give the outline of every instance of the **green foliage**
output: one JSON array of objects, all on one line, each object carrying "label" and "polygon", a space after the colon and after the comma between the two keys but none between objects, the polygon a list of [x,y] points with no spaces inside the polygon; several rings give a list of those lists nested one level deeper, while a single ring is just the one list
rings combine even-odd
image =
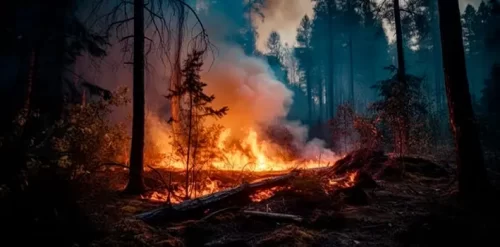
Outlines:
[{"label": "green foliage", "polygon": [[51,141],[52,147],[57,155],[57,162],[58,166],[67,170],[72,179],[77,178],[81,175],[91,172],[101,167],[105,163],[114,163],[125,164],[128,159],[128,153],[130,137],[126,131],[124,123],[114,123],[108,118],[114,107],[119,107],[127,104],[131,101],[127,96],[127,88],[121,88],[112,94],[109,99],[100,98],[85,104],[74,104],[70,105],[66,108],[65,117],[56,123],[56,129],[59,134],[52,137]]},{"label": "green foliage", "polygon": [[200,180],[198,171],[215,159],[216,157],[220,157],[220,150],[216,150],[218,137],[222,129],[219,125],[209,125],[205,123],[205,119],[209,117],[217,119],[222,117],[227,114],[228,108],[224,107],[219,109],[215,109],[210,105],[216,96],[204,94],[203,88],[208,84],[201,82],[200,74],[203,63],[202,58],[204,52],[194,50],[185,61],[182,73],[184,79],[182,83],[176,90],[172,90],[166,98],[179,97],[181,104],[181,119],[172,119],[179,123],[180,129],[174,135],[172,146],[179,161],[185,161],[186,169],[186,181],[185,190],[189,192],[184,196],[190,197],[192,191],[189,191],[190,184],[197,186],[197,182]]},{"label": "green foliage", "polygon": [[265,57],[274,74],[277,79],[286,84],[288,84],[288,73],[287,69],[284,64],[285,60],[285,54],[287,47],[285,47],[281,44],[281,40],[280,35],[276,32],[272,32],[269,37],[267,43],[267,47],[268,51]]},{"label": "green foliage", "polygon": [[[381,99],[372,104],[371,108],[376,114],[383,128],[388,128],[393,141],[394,152],[403,153],[412,152],[411,148],[420,146],[422,140],[427,139],[427,135],[425,130],[428,126],[427,111],[427,105],[421,89],[422,79],[418,77],[410,75],[406,75],[402,81],[396,72],[393,77],[379,82],[372,87],[378,92]],[[394,71],[396,68],[388,68]]]},{"label": "green foliage", "polygon": [[124,124],[114,124],[107,118],[113,107],[120,106],[130,101],[125,97],[126,89],[119,89],[108,101],[101,98],[84,105],[80,104],[68,105],[61,119],[54,124],[47,123],[47,114],[41,114],[37,111],[24,108],[17,116],[12,123],[14,131],[0,137],[0,154],[5,161],[5,165],[0,168],[0,186],[3,194],[9,191],[24,191],[29,188],[33,181],[41,179],[50,174],[58,174],[58,179],[82,182],[81,178],[88,178],[92,176],[83,176],[101,167],[102,163],[109,162],[123,163],[127,159],[129,139]]},{"label": "green foliage", "polygon": [[200,81],[199,73],[203,64],[202,58],[203,54],[203,51],[193,51],[186,60],[182,72],[184,79],[183,83],[175,90],[171,90],[171,94],[166,96],[169,100],[173,97],[188,98],[186,103],[193,107],[186,109],[189,115],[193,115],[197,114],[202,117],[209,116],[219,118],[223,116],[227,113],[228,109],[226,106],[219,109],[215,109],[210,106],[210,103],[215,99],[215,95],[208,95],[203,92],[203,88],[207,86],[207,84]]}]

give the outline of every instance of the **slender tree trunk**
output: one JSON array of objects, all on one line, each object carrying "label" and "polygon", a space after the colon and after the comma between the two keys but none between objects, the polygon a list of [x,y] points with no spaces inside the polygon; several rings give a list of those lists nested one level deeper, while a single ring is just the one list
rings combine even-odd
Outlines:
[{"label": "slender tree trunk", "polygon": [[[182,51],[183,47],[184,32],[185,10],[184,5],[181,4],[179,7],[179,16],[177,26],[177,34],[175,48],[175,54],[172,77],[171,82],[171,91],[177,91],[180,87],[182,83],[181,60]],[[180,124],[181,118],[181,96],[174,95],[171,100],[171,113],[173,121],[172,126],[174,134],[174,138],[178,138],[182,133]]]},{"label": "slender tree trunk", "polygon": [[459,192],[465,201],[474,203],[475,199],[481,199],[488,185],[484,163],[482,150],[472,106],[467,76],[459,6],[458,0],[439,0],[438,2],[441,36],[442,52],[446,91],[448,102],[449,115],[451,128],[455,138],[455,147],[457,155],[457,163],[459,187]]},{"label": "slender tree trunk", "polygon": [[335,105],[334,101],[335,95],[334,90],[335,92],[334,85],[334,67],[335,67],[333,58],[334,50],[334,41],[333,18],[333,14],[335,1],[330,1],[326,4],[328,4],[328,12],[329,16],[328,21],[328,53],[327,58],[328,56],[327,77],[327,95],[326,93],[327,101],[327,118],[333,118],[335,113]]},{"label": "slender tree trunk", "polygon": [[[308,103],[308,120],[309,124],[312,124],[313,122],[312,115],[313,111],[312,92],[312,78],[311,73],[312,75],[310,63],[309,63],[305,72],[306,74],[306,87]],[[310,52],[310,49],[308,49],[308,52]],[[310,56],[310,54],[307,55]],[[309,58],[308,61],[310,61]]]},{"label": "slender tree trunk", "polygon": [[399,0],[393,0],[394,8],[395,23],[396,29],[396,43],[397,47],[398,65],[398,76],[400,80],[404,80],[404,78],[406,74],[405,62],[404,58],[403,39],[401,22],[400,9]]},{"label": "slender tree trunk", "polygon": [[131,194],[140,194],[145,191],[145,187],[143,179],[143,157],[145,128],[145,105],[144,72],[145,63],[144,52],[144,0],[134,0],[134,49],[133,80],[133,114],[132,139],[130,159],[129,180],[125,191]]},{"label": "slender tree trunk", "polygon": [[[401,22],[400,9],[399,0],[393,0],[396,31],[396,40],[398,61],[398,66],[397,77],[400,83],[406,84],[406,71],[404,55],[404,50],[402,29]],[[400,148],[399,152],[402,154],[406,154],[408,150],[409,130],[408,131],[409,125],[409,118],[405,112],[401,117],[403,121],[402,122],[402,126],[399,126],[399,129],[403,129],[403,132],[400,137]],[[409,89],[406,85],[404,89]]]},{"label": "slender tree trunk", "polygon": [[196,112],[194,115],[195,135],[195,137],[193,147],[193,155],[191,163],[192,163],[193,171],[192,178],[193,176],[193,184],[194,196],[196,199],[197,195],[197,190],[196,183],[198,180],[198,176],[197,178],[198,172],[196,171],[197,163],[197,155],[199,140],[199,132],[200,134],[199,125],[199,120]]},{"label": "slender tree trunk", "polygon": [[353,111],[356,112],[355,96],[354,91],[354,70],[353,51],[353,42],[352,33],[351,31],[349,38],[349,45],[350,69],[350,98],[349,100]]},{"label": "slender tree trunk", "polygon": [[186,193],[184,198],[189,199],[189,178],[190,178],[189,174],[190,170],[189,169],[190,165],[191,151],[191,145],[193,125],[192,126],[193,114],[193,101],[192,92],[189,92],[189,102],[188,129],[187,152],[186,163],[186,178],[185,176],[186,182],[185,187]]},{"label": "slender tree trunk", "polygon": [[[325,110],[324,107],[324,100],[323,95],[324,91],[323,86],[323,82],[322,78],[318,78],[317,84],[317,88],[318,90],[317,94],[319,101],[319,108],[317,116],[317,123],[320,127],[321,125],[322,119],[323,114]],[[322,127],[321,127],[320,128],[320,137],[322,137],[323,131]]]},{"label": "slender tree trunk", "polygon": [[442,55],[440,40],[439,27],[439,23],[437,9],[437,2],[431,1],[430,5],[431,25],[432,33],[433,53],[434,73],[435,91],[436,111],[439,112],[443,109],[443,86],[442,65],[442,60],[441,53]]}]

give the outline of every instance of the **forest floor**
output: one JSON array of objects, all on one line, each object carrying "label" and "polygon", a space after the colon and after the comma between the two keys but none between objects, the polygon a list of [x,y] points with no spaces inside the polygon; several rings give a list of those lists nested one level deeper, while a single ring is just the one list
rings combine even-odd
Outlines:
[{"label": "forest floor", "polygon": [[[462,209],[457,201],[455,178],[452,165],[435,169],[408,169],[400,179],[376,179],[376,188],[364,189],[360,195],[342,193],[332,196],[315,189],[310,184],[314,177],[302,177],[291,185],[301,189],[278,191],[271,198],[251,203],[240,209],[228,210],[206,219],[190,219],[151,226],[133,217],[138,213],[159,207],[163,204],[144,199],[127,197],[119,193],[108,190],[100,192],[81,202],[101,234],[91,245],[96,246],[426,246],[449,245],[463,242],[488,245],[498,219],[495,207],[491,205],[478,206],[479,210],[467,211]],[[245,214],[242,210],[250,210],[297,215],[304,219],[300,222],[255,217]],[[115,173],[114,178],[125,181],[126,173]]]}]

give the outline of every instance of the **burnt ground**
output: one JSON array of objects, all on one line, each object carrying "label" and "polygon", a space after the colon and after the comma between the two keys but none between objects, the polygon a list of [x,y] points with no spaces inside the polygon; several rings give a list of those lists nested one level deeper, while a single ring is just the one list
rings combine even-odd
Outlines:
[{"label": "burnt ground", "polygon": [[[464,210],[459,205],[455,191],[456,185],[452,167],[443,167],[433,168],[428,165],[407,160],[407,169],[402,177],[375,179],[377,186],[367,186],[350,190],[326,191],[318,186],[318,175],[305,175],[292,182],[290,189],[276,192],[271,198],[245,206],[225,211],[205,219],[191,219],[179,222],[165,222],[159,225],[151,226],[133,217],[138,213],[160,206],[161,204],[142,199],[125,197],[116,192],[104,191],[82,202],[99,232],[91,246],[432,246],[464,243],[489,246],[495,235],[498,208],[492,203],[481,203],[473,210]],[[295,222],[244,215],[243,210],[253,210],[297,215],[303,217],[303,222]]]}]

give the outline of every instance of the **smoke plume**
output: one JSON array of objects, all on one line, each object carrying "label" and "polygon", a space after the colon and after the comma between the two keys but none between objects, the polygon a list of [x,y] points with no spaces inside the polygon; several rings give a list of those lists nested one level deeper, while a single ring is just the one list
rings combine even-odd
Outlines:
[{"label": "smoke plume", "polygon": [[202,80],[207,83],[206,92],[216,96],[213,105],[218,108],[225,106],[229,106],[229,114],[219,121],[221,124],[234,130],[251,128],[255,129],[262,124],[268,124],[286,116],[293,101],[293,93],[287,89],[285,85],[275,79],[268,65],[261,59],[246,56],[241,49],[235,47],[225,46],[220,49],[223,53],[215,59],[215,63],[207,72],[202,75]]},{"label": "smoke plume", "polygon": [[293,45],[295,43],[296,31],[302,18],[306,15],[313,17],[313,5],[312,1],[296,0],[265,0],[260,12],[261,13],[253,12],[252,17],[253,23],[259,35],[257,41],[257,48],[261,51],[267,51],[266,44],[267,40],[271,32],[275,31],[279,33],[283,42]]},{"label": "smoke plume", "polygon": [[[317,139],[307,142],[308,127],[298,122],[291,122],[286,120],[289,108],[293,102],[293,92],[275,78],[269,65],[262,59],[246,56],[240,48],[224,45],[219,49],[224,52],[218,56],[213,65],[207,66],[207,70],[202,76],[202,80],[207,84],[206,93],[216,95],[213,105],[216,109],[225,106],[229,108],[228,114],[221,119],[216,121],[225,127],[231,129],[233,137],[246,134],[249,129],[262,132],[263,127],[277,125],[284,127],[293,137],[293,146],[301,152],[298,156],[307,159],[316,159],[322,155],[324,159],[331,159],[336,157],[331,151],[324,148],[324,142]],[[261,132],[259,136],[264,136]]]},{"label": "smoke plume", "polygon": [[[214,120],[207,119],[230,129],[233,138],[243,138],[248,134],[248,130],[259,132],[259,138],[265,138],[264,131],[266,126],[278,125],[286,128],[293,137],[293,144],[300,154],[295,154],[301,158],[312,159],[335,159],[334,154],[323,147],[323,142],[319,140],[307,141],[307,127],[299,123],[286,121],[286,117],[293,101],[293,92],[287,88],[284,84],[276,79],[270,67],[265,60],[255,57],[247,56],[240,47],[228,43],[223,37],[227,34],[223,27],[212,25],[209,21],[206,26],[211,40],[219,52],[216,57],[207,57],[200,79],[207,84],[205,92],[216,97],[211,107],[218,108],[226,106],[230,109],[227,115],[220,119]],[[168,140],[171,136],[167,121],[170,117],[169,102],[164,96],[168,94],[169,80],[171,72],[169,64],[163,63],[159,57],[166,55],[161,53],[153,53],[148,56],[148,65],[146,79],[146,91],[147,115],[148,123],[146,127],[148,149],[154,146],[160,150],[167,151],[171,148]],[[131,66],[123,64],[129,58],[124,58],[120,46],[115,46],[109,52],[110,56],[100,63],[101,72],[89,69],[90,63],[84,61],[78,66],[80,71],[93,82],[103,87],[111,90],[120,85],[132,86]],[[267,0],[263,12],[266,16],[266,24],[262,23],[258,26],[260,37],[267,36],[276,25],[282,25],[287,26],[294,31],[304,14],[301,5],[305,2],[300,0],[286,1]],[[116,119],[122,119],[130,114],[132,109],[129,105],[124,109],[120,109],[114,114]],[[227,23],[226,30],[234,24]],[[188,44],[189,39],[183,43]],[[190,51],[186,49],[183,54]]]}]

